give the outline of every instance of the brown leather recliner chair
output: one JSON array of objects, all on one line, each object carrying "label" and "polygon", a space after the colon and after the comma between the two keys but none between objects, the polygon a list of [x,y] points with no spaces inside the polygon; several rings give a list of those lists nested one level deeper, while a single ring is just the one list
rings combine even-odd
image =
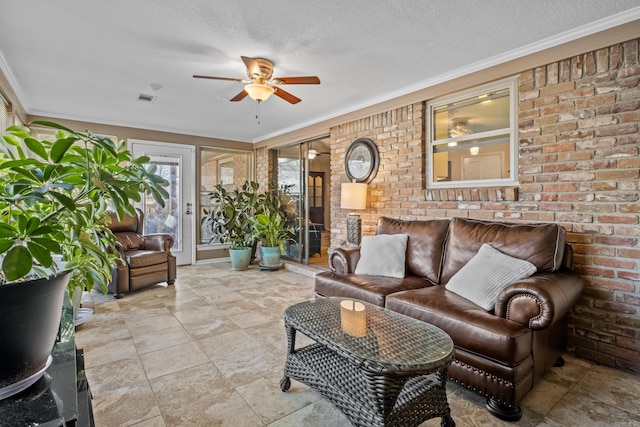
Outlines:
[{"label": "brown leather recliner chair", "polygon": [[164,282],[170,285],[174,284],[176,276],[176,258],[171,253],[170,249],[173,244],[173,237],[167,234],[143,234],[144,213],[136,208],[137,216],[126,215],[120,222],[115,213],[109,213],[111,220],[109,227],[117,239],[116,246],[122,258],[114,268],[112,280],[108,287],[110,293],[115,294],[117,298],[121,298],[125,293],[148,286]]}]

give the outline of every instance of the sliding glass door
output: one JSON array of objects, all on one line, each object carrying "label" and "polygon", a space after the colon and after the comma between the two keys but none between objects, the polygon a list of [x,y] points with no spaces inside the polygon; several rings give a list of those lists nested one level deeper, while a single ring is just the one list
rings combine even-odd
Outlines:
[{"label": "sliding glass door", "polygon": [[285,147],[275,150],[276,178],[278,186],[284,193],[288,195],[290,205],[288,210],[287,225],[293,229],[295,234],[293,239],[286,243],[285,248],[285,257],[302,263],[306,263],[307,257],[305,253],[306,244],[305,243],[304,226],[306,215],[306,190],[303,179],[304,173],[304,158],[302,145],[296,144],[297,145]]},{"label": "sliding glass door", "polygon": [[329,227],[328,221],[329,215],[329,207],[328,184],[330,180],[330,155],[326,138],[296,144],[274,150],[274,163],[276,167],[275,177],[280,188],[286,192],[291,203],[287,220],[288,225],[294,229],[296,236],[285,246],[285,257],[303,264],[316,264],[326,268]]}]

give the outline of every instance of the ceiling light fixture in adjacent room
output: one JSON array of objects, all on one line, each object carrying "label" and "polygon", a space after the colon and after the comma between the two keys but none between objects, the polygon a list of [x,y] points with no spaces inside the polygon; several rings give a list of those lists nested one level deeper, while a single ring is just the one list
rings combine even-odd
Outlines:
[{"label": "ceiling light fixture in adjacent room", "polygon": [[467,135],[473,132],[468,128],[468,120],[461,118],[455,118],[451,120],[451,126],[449,129],[449,137],[457,137]]}]

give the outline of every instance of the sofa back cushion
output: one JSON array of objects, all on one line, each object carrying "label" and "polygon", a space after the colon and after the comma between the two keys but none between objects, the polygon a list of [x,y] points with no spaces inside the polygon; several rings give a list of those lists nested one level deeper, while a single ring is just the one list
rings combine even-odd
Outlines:
[{"label": "sofa back cushion", "polygon": [[434,283],[438,283],[443,253],[443,248],[450,220],[429,220],[421,221],[403,220],[384,217],[380,217],[377,224],[376,234],[407,234],[408,236],[405,260],[406,264],[406,275],[411,276],[416,276],[427,279]]},{"label": "sofa back cushion", "polygon": [[449,231],[444,252],[444,258],[440,283],[444,284],[477,254],[481,246],[486,243],[504,254],[527,261],[536,266],[538,272],[549,272],[557,270],[561,267],[565,241],[565,229],[557,224],[526,224],[504,223],[462,218],[453,218],[449,225]]}]

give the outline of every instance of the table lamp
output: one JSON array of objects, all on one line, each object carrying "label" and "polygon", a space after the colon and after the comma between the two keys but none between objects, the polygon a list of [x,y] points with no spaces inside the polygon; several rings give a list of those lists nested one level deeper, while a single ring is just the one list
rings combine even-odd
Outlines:
[{"label": "table lamp", "polygon": [[[367,184],[351,182],[352,183],[341,183],[341,208],[344,209],[361,210],[366,209],[367,189]],[[348,246],[359,246],[361,241],[361,218],[357,212],[349,212],[347,219],[347,240]]]}]

